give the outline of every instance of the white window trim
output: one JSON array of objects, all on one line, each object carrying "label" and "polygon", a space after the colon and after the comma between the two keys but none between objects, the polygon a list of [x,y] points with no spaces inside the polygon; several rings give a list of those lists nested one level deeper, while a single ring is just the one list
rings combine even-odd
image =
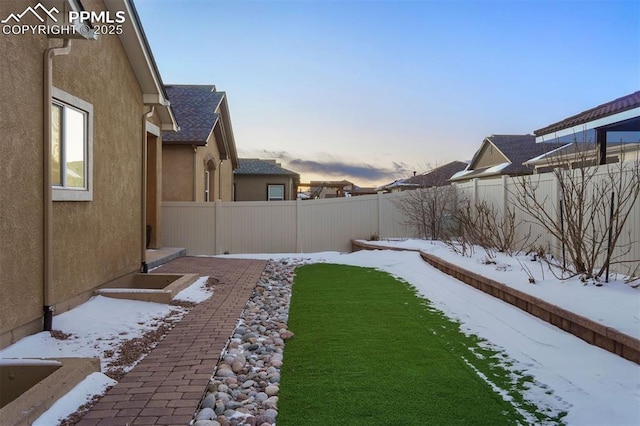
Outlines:
[{"label": "white window trim", "polygon": [[[268,184],[267,187],[267,201],[284,201],[285,199],[285,191],[286,189],[284,184]],[[282,198],[271,198],[269,189],[273,186],[276,187],[274,186],[282,187]]]},{"label": "white window trim", "polygon": [[210,172],[209,170],[205,170],[205,195],[204,200],[205,202],[209,202],[210,200]]},{"label": "white window trim", "polygon": [[[52,201],[93,201],[93,105],[57,88],[52,87],[52,99],[83,111],[87,113],[86,170],[86,187],[83,189],[65,188],[52,186]],[[48,149],[52,149],[50,140]]]}]

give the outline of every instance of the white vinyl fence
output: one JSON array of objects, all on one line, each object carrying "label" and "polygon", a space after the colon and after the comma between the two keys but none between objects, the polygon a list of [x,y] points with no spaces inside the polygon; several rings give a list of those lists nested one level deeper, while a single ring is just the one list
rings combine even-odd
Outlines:
[{"label": "white vinyl fence", "polygon": [[205,255],[229,253],[306,253],[324,251],[351,251],[350,239],[369,239],[376,235],[381,238],[394,237],[413,237],[412,232],[404,226],[402,214],[395,208],[394,200],[403,197],[403,193],[393,193],[317,200],[229,202],[200,203],[186,202],[163,202],[162,238],[164,246],[186,247],[188,255]]},{"label": "white vinyl fence", "polygon": [[[562,260],[562,247],[559,239],[550,234],[547,229],[528,212],[518,207],[516,186],[525,179],[531,187],[535,187],[536,198],[543,201],[544,210],[552,217],[560,219],[561,186],[553,172],[543,174],[512,178],[503,176],[497,179],[477,180],[455,185],[460,194],[465,196],[473,203],[484,201],[503,213],[506,207],[514,210],[516,223],[516,241],[524,241],[529,234],[529,245],[543,248],[557,258]],[[613,258],[619,257],[622,263],[612,267],[612,271],[628,274],[640,273],[640,200],[636,200],[620,237],[613,251]],[[609,173],[622,181],[630,179],[633,173],[637,173],[637,163],[631,161],[624,164],[622,170],[619,163],[600,166],[596,169],[588,169],[596,172],[585,192],[589,193],[594,185],[600,185],[609,178]],[[608,223],[604,220],[597,229],[592,230],[596,234],[606,236]],[[609,205],[612,193],[601,193],[601,203]],[[603,264],[605,256],[601,255],[598,261]],[[620,194],[616,194],[615,202],[618,203]]]},{"label": "white vinyl fence", "polygon": [[[270,202],[225,202],[217,201],[213,203],[163,202],[162,239],[164,246],[186,247],[188,255],[208,255],[228,253],[307,253],[323,251],[350,251],[350,239],[360,239],[402,237],[415,237],[414,231],[406,225],[406,218],[396,205],[407,192],[331,199]],[[492,205],[501,213],[507,208],[514,209],[515,186],[522,178],[501,177],[496,179],[475,180],[455,186],[459,195],[466,196],[473,203],[484,201]],[[530,244],[546,249],[560,259],[561,249],[560,242],[526,211],[516,208],[516,242],[529,235]],[[631,262],[618,272],[628,273],[638,266],[640,257],[640,202],[636,201],[618,245],[629,251],[622,259]],[[560,186],[552,172],[528,177],[535,184],[538,197],[545,200],[545,210],[559,218],[559,196]],[[597,177],[605,179],[607,166],[600,166]],[[605,203],[611,194],[602,194]],[[607,232],[603,229],[597,232]]]}]

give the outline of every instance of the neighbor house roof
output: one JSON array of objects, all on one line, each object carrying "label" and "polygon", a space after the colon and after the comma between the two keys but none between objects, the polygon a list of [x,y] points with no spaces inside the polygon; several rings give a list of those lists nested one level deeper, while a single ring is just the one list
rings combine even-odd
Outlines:
[{"label": "neighbor house roof", "polygon": [[[512,175],[529,174],[533,171],[532,167],[523,164],[528,160],[558,148],[567,144],[559,143],[536,143],[534,135],[491,135],[483,140],[482,144],[465,170],[455,173],[451,178],[452,181],[461,180],[465,180],[478,177],[484,177],[498,175]],[[488,146],[495,147],[504,156],[506,161],[499,164],[495,164],[480,168],[475,167],[482,154]]]},{"label": "neighbor house roof", "polygon": [[166,90],[177,119],[180,124],[180,131],[163,133],[163,142],[178,142],[199,145],[205,145],[209,137],[220,117],[215,111],[219,106],[225,96],[225,92],[217,92],[214,85],[167,85]]},{"label": "neighbor house roof", "polygon": [[211,133],[215,135],[218,150],[222,159],[230,159],[234,170],[238,165],[237,154],[228,105],[226,93],[222,91],[217,91],[215,85],[167,85],[166,89],[180,126],[179,132],[163,132],[163,143],[204,146],[208,143]]},{"label": "neighbor house roof", "polygon": [[439,186],[445,186],[450,184],[450,178],[457,173],[464,170],[467,166],[467,163],[459,161],[454,161],[435,168],[425,173],[407,178],[396,180],[390,183],[378,187],[377,190],[392,190],[397,187],[401,190],[406,190]]},{"label": "neighbor house roof", "polygon": [[269,160],[250,158],[240,158],[238,168],[234,170],[234,175],[281,175],[299,177],[299,174],[290,170],[284,168],[274,160]]},{"label": "neighbor house roof", "polygon": [[[602,127],[614,123],[622,122],[633,119],[637,120],[640,115],[640,90],[633,93],[600,105],[542,128],[534,131],[535,135],[540,138],[546,135],[553,135],[559,132],[575,130],[585,130]],[[578,129],[571,129],[577,126],[582,126]],[[562,136],[561,133],[556,136]]]},{"label": "neighbor house roof", "polygon": [[409,185],[416,184],[422,187],[444,186],[450,184],[449,180],[454,174],[463,170],[467,167],[467,163],[459,161],[454,161],[432,169],[428,172],[405,179],[404,178],[404,183]]}]

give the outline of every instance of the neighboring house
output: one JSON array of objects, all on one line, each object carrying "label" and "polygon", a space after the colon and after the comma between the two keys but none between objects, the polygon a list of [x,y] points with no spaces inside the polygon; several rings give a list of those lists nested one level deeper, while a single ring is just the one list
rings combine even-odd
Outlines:
[{"label": "neighboring house", "polygon": [[[536,142],[595,143],[597,154],[597,164],[604,164],[608,162],[608,151],[611,144],[640,143],[640,90],[633,93],[603,104],[542,128],[535,131]],[[613,151],[620,150],[612,146]]]},{"label": "neighboring house", "polygon": [[350,190],[346,191],[345,196],[351,196],[370,195],[374,195],[378,193],[378,189],[374,187],[361,187],[353,185],[355,186]]},{"label": "neighboring house", "polygon": [[516,176],[529,174],[533,173],[533,167],[523,164],[530,159],[549,152],[567,144],[559,143],[536,143],[534,135],[492,135],[485,138],[468,165],[464,170],[454,174],[450,180],[454,182],[462,182],[477,178],[495,178],[503,175],[510,176]]},{"label": "neighboring house", "polygon": [[[0,187],[2,218],[0,225],[0,347],[4,347],[29,334],[52,329],[53,316],[87,300],[99,286],[146,267],[146,226],[148,221],[159,228],[159,200],[158,196],[162,131],[177,127],[148,44],[131,0],[89,1],[62,0],[55,3],[60,9],[93,12],[126,13],[121,35],[102,35],[96,39],[75,38],[62,40],[67,34],[1,34],[0,89],[0,131],[2,135],[0,176],[5,184]],[[0,19],[19,14],[34,6],[33,0],[0,1]],[[39,24],[34,15],[25,13],[20,24]],[[64,23],[63,17],[59,15],[56,22]]]},{"label": "neighboring house", "polygon": [[162,197],[163,201],[184,201],[207,202],[216,200],[231,201],[233,197],[233,170],[238,167],[238,160],[227,100],[226,93],[217,91],[215,85],[167,85],[166,88],[172,108],[180,125],[179,132],[163,132],[163,151],[162,162],[163,176]]},{"label": "neighboring house", "polygon": [[312,181],[308,184],[310,193],[310,198],[314,199],[323,198],[330,198],[345,197],[347,193],[353,192],[358,187],[353,183],[346,180],[340,181]]},{"label": "neighboring house", "polygon": [[387,192],[398,192],[420,188],[424,188],[444,186],[451,184],[450,179],[453,175],[462,171],[467,167],[467,163],[458,161],[454,161],[432,169],[428,172],[419,175],[415,175],[409,178],[397,180],[389,184],[378,187],[379,190]]},{"label": "neighboring house", "polygon": [[[551,171],[556,168],[568,168],[585,167],[597,165],[601,163],[599,147],[595,142],[574,142],[561,147],[557,149],[529,160],[523,164],[534,167],[535,173],[542,173]],[[640,159],[640,143],[626,142],[619,143],[607,143],[606,159],[606,163],[614,163],[623,161],[636,160]]]},{"label": "neighboring house", "polygon": [[238,168],[234,170],[234,201],[272,201],[295,200],[297,195],[298,185],[300,181],[300,177],[298,173],[286,169],[274,160],[253,159],[249,158],[240,158]]}]

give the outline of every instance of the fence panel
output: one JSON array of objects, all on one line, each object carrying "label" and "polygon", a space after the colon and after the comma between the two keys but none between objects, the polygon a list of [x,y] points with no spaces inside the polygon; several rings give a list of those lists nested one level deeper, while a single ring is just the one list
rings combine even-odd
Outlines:
[{"label": "fence panel", "polygon": [[296,203],[289,201],[266,201],[262,202],[218,202],[219,220],[217,225],[218,242],[215,253],[286,253],[295,252],[296,242]]},{"label": "fence panel", "polygon": [[396,192],[388,194],[381,194],[379,200],[379,225],[380,227],[378,236],[381,238],[412,237],[417,237],[416,232],[412,227],[407,225],[405,216],[398,208],[398,203],[407,196],[407,192]]},{"label": "fence panel", "polygon": [[378,195],[367,195],[355,197],[300,201],[300,244],[298,248],[300,252],[337,251],[350,251],[350,239],[368,239],[373,235],[378,235]]},{"label": "fence panel", "polygon": [[[401,237],[415,237],[415,232],[406,223],[406,218],[397,206],[407,192],[316,200],[269,202],[219,202],[211,203],[163,202],[162,238],[165,246],[186,247],[189,255],[233,253],[306,253],[324,251],[350,251],[350,239],[368,239],[375,236],[382,238]],[[468,198],[472,203],[484,201],[493,206],[502,215],[505,207],[514,208],[516,219],[516,241],[521,243],[515,248],[541,247],[560,258],[562,252],[559,240],[548,232],[543,224],[532,215],[530,210],[518,204],[518,189],[524,181],[533,186],[544,209],[554,221],[560,220],[559,199],[560,186],[554,173],[521,177],[477,180],[455,185],[458,197]],[[640,273],[640,200],[636,200],[622,233],[614,255],[626,262],[612,269],[626,274]],[[607,170],[620,165],[600,166],[592,184],[597,186],[610,177]],[[635,163],[630,161],[616,177],[620,181],[631,178]],[[599,234],[607,232],[605,220],[593,231]],[[610,194],[602,194],[603,202],[608,202]],[[528,237],[528,243],[520,247]]]},{"label": "fence panel", "polygon": [[215,203],[175,202],[164,202],[162,208],[162,237],[163,245],[169,247],[186,247],[188,255],[209,254],[215,253],[215,232],[216,212]]}]

